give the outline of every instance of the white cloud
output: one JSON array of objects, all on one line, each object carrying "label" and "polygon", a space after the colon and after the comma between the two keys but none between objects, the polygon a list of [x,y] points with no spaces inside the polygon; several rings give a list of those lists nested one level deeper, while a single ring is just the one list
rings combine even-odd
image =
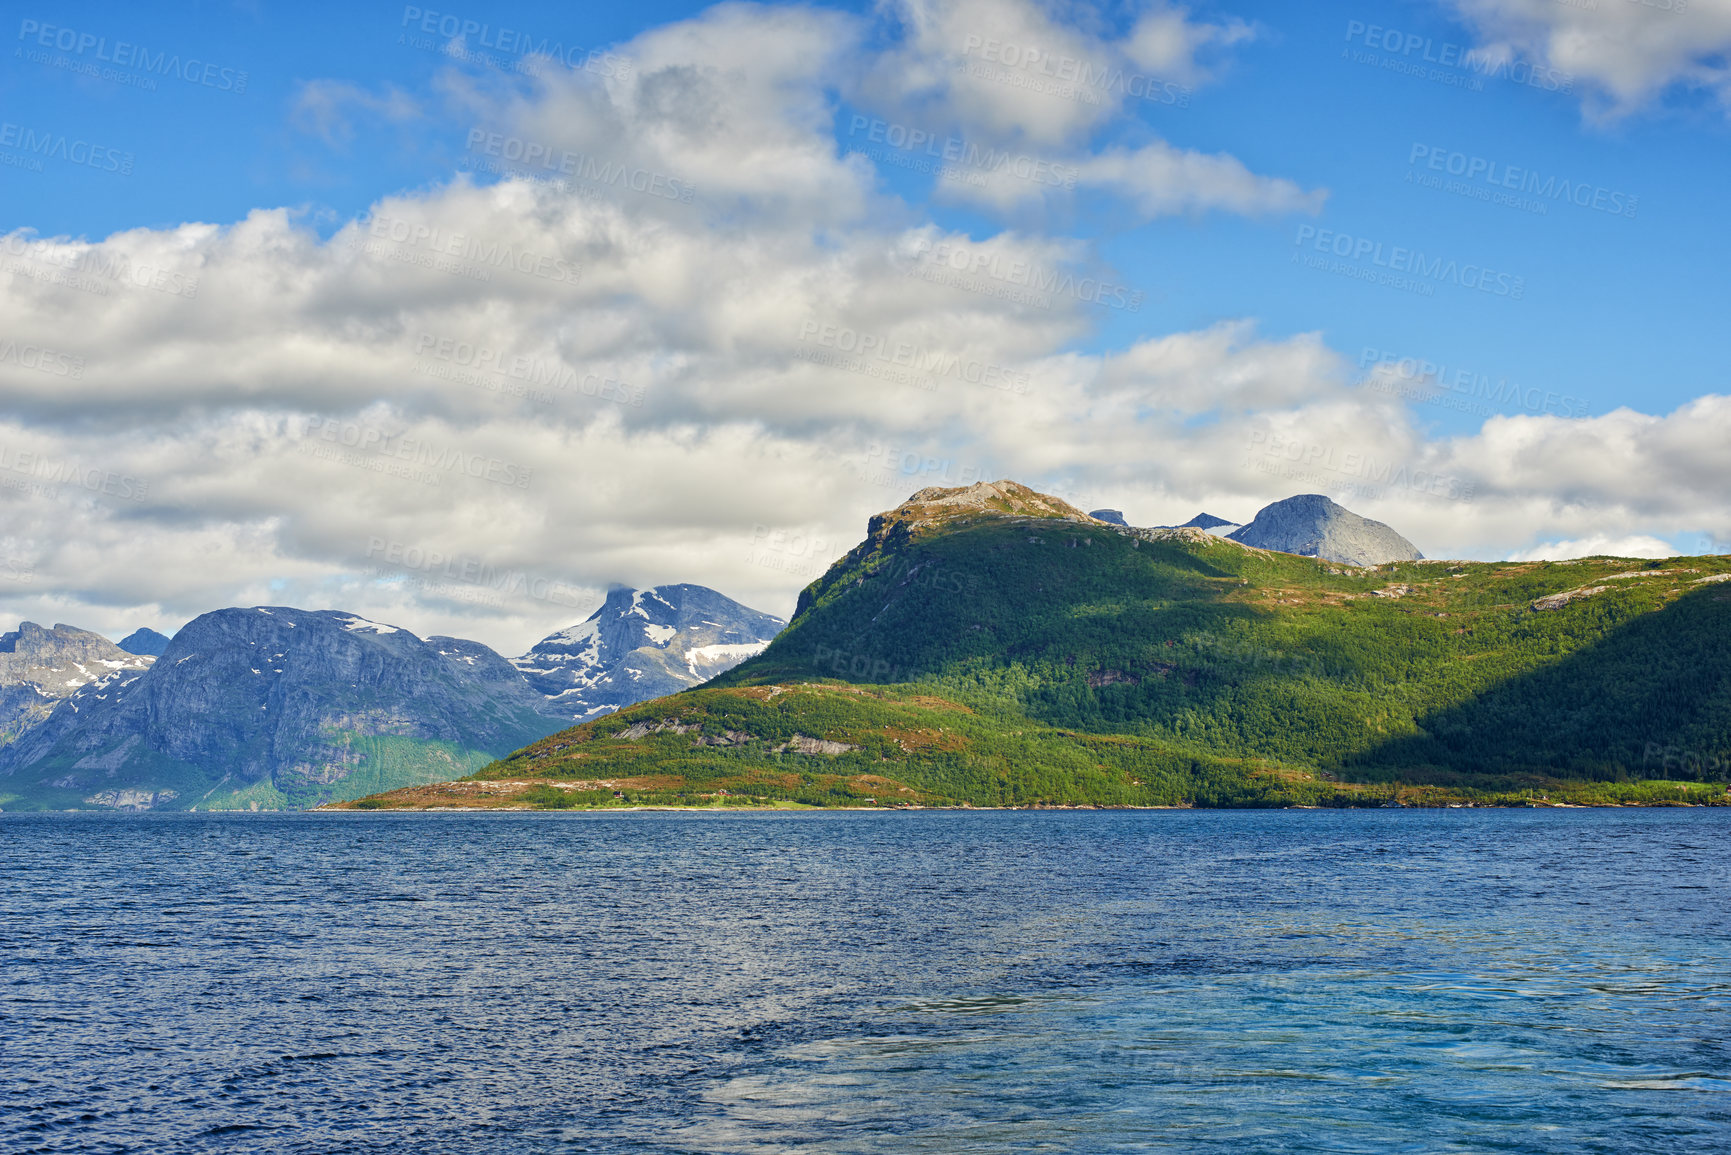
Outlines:
[{"label": "white cloud", "polygon": [[[1103,130],[1135,120],[1143,110],[1164,111],[1190,103],[1194,87],[1212,78],[1220,52],[1254,37],[1252,26],[1236,19],[1217,24],[1193,20],[1186,9],[1157,3],[1119,40],[1095,34],[1088,10],[1067,11],[1063,20],[1030,0],[907,0],[897,8],[904,37],[863,72],[857,98],[902,133],[928,133],[963,159],[947,164],[936,185],[941,198],[1006,211],[1069,202],[1077,190],[1099,190],[1123,199],[1142,219],[1215,210],[1253,215],[1319,211],[1325,192],[1304,190],[1289,180],[1259,176],[1232,156],[1182,149],[1158,140],[1132,147],[1096,143]],[[873,138],[850,131],[846,146],[869,149]],[[893,137],[879,153],[897,151]]]},{"label": "white cloud", "polygon": [[1452,0],[1453,5],[1476,30],[1492,58],[1540,60],[1575,78],[1590,95],[1595,113],[1624,114],[1651,102],[1675,86],[1706,91],[1731,111],[1731,69],[1725,55],[1731,48],[1731,8],[1721,0],[1608,0],[1590,5],[1544,0]]},{"label": "white cloud", "polygon": [[1192,20],[1186,8],[1156,3],[1139,18],[1122,46],[1125,57],[1147,72],[1193,85],[1211,80],[1216,70],[1210,59],[1220,50],[1255,39],[1256,28],[1239,18],[1229,18],[1222,23],[1214,24]]},{"label": "white cloud", "polygon": [[[1346,504],[1395,525],[1430,554],[1507,552],[1536,542],[1704,531],[1731,538],[1718,481],[1731,401],[1707,397],[1664,418],[1623,411],[1585,421],[1507,417],[1461,439],[1431,440],[1400,402],[1347,384],[1347,367],[1319,334],[1260,335],[1248,321],[1147,337],[1105,357],[1075,351],[1099,322],[1134,303],[1080,241],[1013,230],[974,236],[939,228],[880,192],[868,166],[836,155],[831,82],[865,52],[853,17],[729,6],[622,46],[636,67],[611,76],[553,73],[527,91],[450,82],[456,106],[484,132],[593,159],[564,183],[463,178],[421,192],[389,196],[326,239],[288,210],[262,209],[233,224],[127,230],[97,242],[13,234],[0,247],[14,272],[0,288],[0,384],[11,416],[0,428],[0,595],[11,614],[124,633],[141,624],[169,630],[206,608],[271,602],[342,608],[421,632],[477,637],[510,653],[588,614],[608,583],[701,582],[770,612],[789,613],[798,589],[859,538],[866,518],[922,487],[1009,476],[1144,524],[1185,520],[1199,509],[1237,519],[1294,492],[1362,481],[1382,467],[1473,484],[1472,501],[1449,501],[1414,483],[1389,485]],[[1074,155],[1092,180],[1138,202],[1143,212],[1306,211],[1318,195],[1252,174],[1235,160],[1159,146]],[[1135,51],[1198,80],[1198,52],[1244,38],[1231,24],[1191,35],[1169,11]],[[952,35],[1003,13],[1000,6],[908,10]],[[1005,133],[1072,139],[1017,96],[1003,112]],[[689,202],[611,179],[614,173],[675,175],[699,191]],[[1016,29],[1045,36],[1039,10],[1015,8]]]},{"label": "white cloud", "polygon": [[1670,544],[1653,537],[1644,535],[1617,537],[1606,535],[1594,535],[1589,537],[1573,540],[1549,542],[1511,554],[1510,561],[1565,560],[1597,556],[1640,558],[1666,558],[1678,555]]},{"label": "white cloud", "polygon": [[292,99],[291,121],[302,130],[318,136],[329,146],[346,146],[353,141],[356,131],[354,121],[357,116],[399,125],[420,119],[424,114],[420,102],[394,85],[384,85],[377,92],[351,82],[320,78],[301,82]]},{"label": "white cloud", "polygon": [[1080,162],[1080,184],[1115,191],[1137,206],[1145,218],[1216,209],[1248,216],[1295,213],[1319,213],[1328,194],[1320,190],[1306,191],[1290,180],[1254,175],[1237,159],[1225,154],[1205,154],[1158,143],[1133,150],[1111,149]]}]

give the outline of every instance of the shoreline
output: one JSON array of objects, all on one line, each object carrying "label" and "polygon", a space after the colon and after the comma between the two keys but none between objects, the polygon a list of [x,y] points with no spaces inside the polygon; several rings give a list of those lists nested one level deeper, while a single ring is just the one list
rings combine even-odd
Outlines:
[{"label": "shoreline", "polygon": [[1363,806],[1195,806],[1191,805],[1113,806],[1104,805],[956,806],[930,805],[834,807],[633,805],[610,807],[571,808],[510,805],[488,806],[388,806],[358,808],[348,803],[329,803],[304,811],[202,811],[198,813],[349,813],[372,814],[401,813],[501,813],[598,814],[645,812],[691,813],[890,813],[923,811],[952,812],[1035,812],[1080,811],[1115,812],[1182,811],[1224,812],[1229,811],[1351,811],[1396,810],[1429,811],[1452,810],[1586,810],[1731,809],[1731,800],[1721,804],[1682,802],[1588,804],[1541,801],[1508,805],[1455,803],[1435,805],[1383,804]]}]

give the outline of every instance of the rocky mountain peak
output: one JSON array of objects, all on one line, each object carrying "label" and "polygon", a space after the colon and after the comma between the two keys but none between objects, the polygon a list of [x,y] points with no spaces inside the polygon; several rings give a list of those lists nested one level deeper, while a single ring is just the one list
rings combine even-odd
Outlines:
[{"label": "rocky mountain peak", "polygon": [[103,805],[150,806],[174,799],[207,804],[213,793],[233,806],[246,791],[272,805],[328,798],[357,774],[370,784],[437,766],[444,773],[496,756],[558,727],[549,707],[498,654],[477,643],[451,639],[424,641],[407,630],[339,611],[272,606],[216,610],[199,616],[179,630],[159,659],[129,655],[106,642],[111,652],[146,669],[115,681],[86,685],[0,750],[0,773],[46,797]]},{"label": "rocky mountain peak", "polygon": [[45,720],[57,704],[89,688],[104,687],[115,681],[134,678],[150,667],[154,658],[127,653],[99,634],[61,623],[49,628],[27,621],[0,637],[0,741],[10,740],[28,728]]},{"label": "rocky mountain peak", "polygon": [[140,628],[119,642],[117,647],[131,654],[140,655],[160,656],[166,649],[170,641],[169,637],[151,629]]},{"label": "rocky mountain peak", "polygon": [[1362,517],[1320,494],[1302,494],[1265,506],[1250,523],[1226,537],[1248,546],[1313,557],[1363,567],[1404,560],[1416,560],[1422,557],[1416,547],[1386,524]]},{"label": "rocky mountain peak", "polygon": [[511,664],[563,713],[580,720],[704,682],[761,651],[786,624],[783,619],[748,608],[705,586],[673,584],[641,590],[618,586],[610,590],[602,606],[581,623],[547,636]]},{"label": "rocky mountain peak", "polygon": [[1093,523],[1095,519],[1061,499],[1040,493],[1025,485],[1005,479],[994,482],[981,482],[965,487],[933,487],[919,490],[897,507],[874,516],[868,523],[868,542],[882,543],[892,535],[916,535],[958,520],[982,515],[1057,519]]},{"label": "rocky mountain peak", "polygon": [[60,623],[50,629],[26,620],[17,629],[0,636],[0,686],[34,683],[48,696],[65,697],[80,687],[124,671],[140,671],[151,666],[150,657],[127,653],[99,634]]},{"label": "rocky mountain peak", "polygon": [[910,496],[894,513],[904,513],[911,517],[934,516],[938,510],[957,512],[994,512],[1020,516],[1055,517],[1080,521],[1090,520],[1089,516],[1061,499],[1045,495],[1014,481],[1005,479],[994,482],[978,482],[969,486],[952,488],[934,487],[923,489]]}]

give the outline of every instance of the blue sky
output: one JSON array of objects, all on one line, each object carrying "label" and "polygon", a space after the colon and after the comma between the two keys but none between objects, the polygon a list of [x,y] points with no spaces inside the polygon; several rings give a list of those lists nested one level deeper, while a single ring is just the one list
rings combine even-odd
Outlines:
[{"label": "blue sky", "polygon": [[[1660,412],[1725,384],[1717,321],[1731,312],[1723,269],[1731,264],[1731,230],[1724,227],[1723,190],[1731,185],[1731,137],[1721,110],[1685,94],[1613,123],[1586,119],[1578,96],[1489,77],[1478,91],[1400,77],[1341,55],[1369,51],[1354,22],[1450,43],[1473,43],[1459,19],[1433,5],[1257,4],[1205,8],[1256,23],[1258,38],[1227,54],[1220,81],[1197,87],[1184,108],[1148,101],[1108,136],[1131,140],[1151,130],[1181,147],[1230,152],[1255,169],[1330,192],[1317,226],[1475,261],[1525,278],[1521,302],[1459,289],[1423,299],[1292,265],[1299,220],[1248,221],[1216,214],[1138,224],[1078,210],[1064,231],[1096,239],[1101,255],[1153,299],[1137,314],[1112,315],[1081,348],[1108,349],[1146,335],[1251,315],[1271,334],[1318,330],[1355,359],[1372,347],[1584,399],[1596,413],[1624,405]],[[433,96],[447,59],[398,41],[426,37],[411,7],[594,49],[616,45],[643,30],[701,11],[701,5],[645,4],[574,10],[566,4],[460,6],[204,5],[183,11],[118,4],[77,5],[58,14],[20,17],[12,29],[14,62],[0,80],[11,119],[108,144],[137,156],[130,178],[62,166],[9,183],[4,226],[96,238],[121,229],[236,220],[260,205],[302,209],[326,232],[385,194],[445,181],[463,154],[466,123],[357,124],[353,140],[331,144],[296,121],[296,99],[305,81],[328,77]],[[1484,158],[1639,198],[1634,218],[1553,202],[1545,216],[1406,183],[1414,145]],[[165,77],[151,93],[15,58],[43,37],[42,25],[125,42],[247,73],[244,95]],[[1004,222],[938,206],[934,219],[981,236]],[[887,169],[887,183],[916,204],[926,200],[931,180]],[[1470,417],[1439,409],[1440,428],[1469,428]],[[837,125],[838,150],[849,146],[847,117]]]},{"label": "blue sky", "polygon": [[[276,506],[240,431],[335,416],[398,432],[430,419],[451,443],[511,444],[511,419],[564,445],[536,484],[616,490],[619,463],[757,430],[744,475],[656,458],[656,478],[705,475],[741,509],[731,534],[679,553],[626,545],[628,517],[578,549],[512,560],[597,592],[611,581],[693,580],[738,590],[783,613],[801,575],[749,555],[758,528],[789,525],[847,546],[863,512],[899,501],[897,482],[804,481],[792,459],[872,458],[891,445],[955,464],[905,480],[964,481],[968,467],[1004,472],[1156,521],[1206,502],[1243,517],[1292,480],[1150,466],[1123,424],[1145,422],[1149,458],[1231,426],[1213,445],[1242,445],[1271,428],[1333,450],[1382,452],[1463,478],[1478,498],[1464,504],[1383,492],[1367,508],[1439,552],[1492,556],[1604,546],[1656,552],[1731,535],[1715,508],[1595,489],[1672,452],[1659,441],[1612,461],[1636,430],[1725,389],[1719,320],[1728,310],[1723,190],[1731,184],[1723,61],[1730,19],[1707,4],[1685,13],[1620,3],[1601,13],[1533,0],[1381,4],[1036,5],[1020,0],[722,9],[675,4],[426,6],[76,4],[15,15],[0,90],[10,142],[0,234],[152,246],[206,269],[197,300],[176,301],[165,322],[97,313],[90,293],[33,298],[24,338],[53,328],[62,346],[90,343],[90,372],[48,396],[39,374],[3,379],[22,415],[8,442],[105,462],[130,440],[158,457],[124,465],[160,479],[147,500],[83,509],[117,549],[155,558],[181,535],[210,536],[223,557],[260,559],[189,591],[70,577],[77,521],[20,498],[4,540],[39,576],[17,604],[121,624],[175,624],[207,597],[373,597],[357,543],[489,520],[480,496],[382,491],[363,526],[324,527],[316,510]],[[735,259],[804,246],[781,270],[923,234],[958,245],[1067,245],[1073,264],[1144,295],[1136,309],[1056,306],[1029,324],[985,317],[968,347],[1023,370],[1126,438],[1107,447],[1084,427],[1042,441],[1053,420],[960,404],[913,419],[895,394],[857,404],[756,391],[744,366],[700,368],[758,332],[710,322],[707,346],[638,348],[629,371],[667,377],[641,411],[470,413],[362,381],[327,391],[330,366],[366,358],[365,344],[329,351],[269,388],[228,375],[175,400],[125,366],[237,365],[215,308],[336,253],[382,201],[443,205],[476,125],[574,136],[589,152],[644,157],[644,140],[606,138],[606,108],[653,135],[648,101],[688,99],[693,76],[787,105],[714,112],[742,171],[809,129],[830,142],[825,174],[752,179],[710,154],[694,212],[639,221],[648,244],[677,232],[693,246],[738,242]],[[1026,183],[959,192],[894,162],[918,154],[881,148],[860,179],[858,117],[1043,160],[1084,175],[1073,193],[1036,196]],[[1155,79],[1160,99],[1128,99],[1090,119],[1073,97],[1010,90],[1003,56],[990,83],[934,82],[928,68],[986,67],[984,42],[1060,45]],[[452,311],[512,330],[519,347],[594,323],[671,333],[691,319],[645,284],[621,282],[559,314],[483,295]],[[546,84],[450,56],[452,20],[635,62],[625,79],[573,73]],[[1341,417],[1368,359],[1399,386],[1427,363],[1462,390],[1489,388],[1515,426],[1486,428],[1486,409],[1408,400],[1398,416]],[[372,613],[484,620],[527,635],[564,609],[457,606],[398,584]],[[271,340],[291,365],[338,306],[273,303],[285,321],[245,342],[266,364]],[[97,147],[101,164],[26,155],[19,132]],[[1136,64],[1137,31],[1157,25],[1191,37],[1152,64]],[[621,455],[598,481],[568,450],[599,439]],[[501,520],[527,528],[579,515],[550,499]],[[842,305],[781,298],[789,320],[864,307],[863,288]],[[254,243],[236,223],[280,207],[283,233]],[[1260,375],[1227,405],[1196,403],[1193,392]],[[1224,325],[1236,334],[1212,362],[1190,347]],[[424,292],[367,306],[406,319]],[[495,548],[452,528],[448,554]],[[1683,439],[1717,419],[1695,415],[1664,427]],[[1597,208],[1533,192],[1565,184]],[[919,41],[916,26],[946,30],[947,47]],[[1314,364],[1311,333],[1339,364]],[[1504,67],[1453,64],[1467,50]],[[226,502],[213,495],[236,485],[258,493]],[[1123,396],[1101,384],[1142,373]],[[335,491],[362,479],[330,468]],[[13,291],[48,294],[39,275]],[[1594,424],[1623,407],[1641,418]]]}]

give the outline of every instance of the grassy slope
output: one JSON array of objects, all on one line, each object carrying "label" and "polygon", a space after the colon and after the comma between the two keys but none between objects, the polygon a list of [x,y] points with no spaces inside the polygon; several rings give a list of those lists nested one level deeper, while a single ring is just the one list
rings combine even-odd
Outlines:
[{"label": "grassy slope", "polygon": [[[702,688],[634,707],[535,743],[477,776],[495,785],[414,791],[367,805],[588,805],[765,802],[1176,805],[1378,804],[1386,799],[1512,801],[1535,789],[1557,799],[1598,802],[1723,799],[1723,785],[1644,782],[1662,775],[1724,779],[1715,752],[1731,749],[1731,662],[1719,640],[1731,635],[1731,586],[1698,581],[1731,570],[1731,558],[1673,559],[1654,575],[1648,562],[1598,558],[1574,563],[1402,563],[1367,572],[1209,539],[1152,540],[1071,521],[972,516],[913,536],[893,523],[843,559],[802,595],[800,614],[764,654]],[[1531,608],[1536,598],[1596,584],[1607,591],[1546,612]],[[836,755],[781,749],[796,733],[859,747]],[[691,726],[622,737],[638,723]]]}]

